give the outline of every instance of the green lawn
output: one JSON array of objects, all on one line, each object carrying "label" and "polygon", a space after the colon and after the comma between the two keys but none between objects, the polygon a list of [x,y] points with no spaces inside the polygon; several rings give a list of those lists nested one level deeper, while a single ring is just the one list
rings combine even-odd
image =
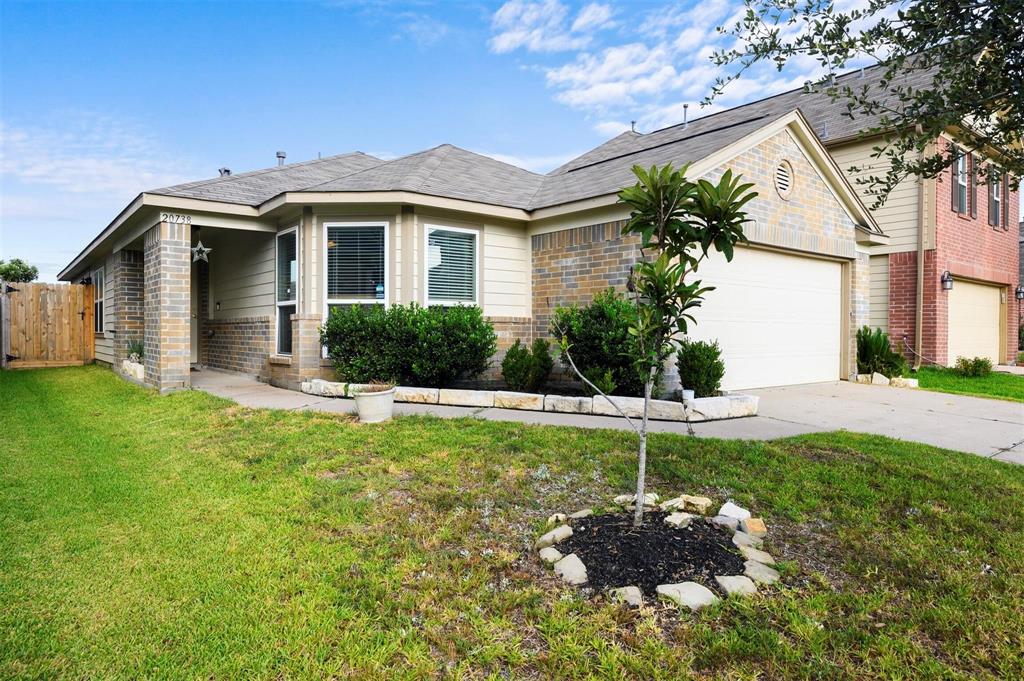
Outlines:
[{"label": "green lawn", "polygon": [[651,447],[652,488],[662,493],[703,492],[721,501],[728,494],[767,518],[772,553],[787,558],[785,586],[692,615],[658,607],[634,613],[560,586],[527,548],[548,514],[606,500],[632,485],[633,441],[626,433],[423,417],[367,427],[324,414],[248,410],[195,391],[160,398],[97,367],[0,373],[0,677],[71,678],[414,678],[599,677],[622,678],[1022,678],[1024,664],[1024,468],[874,436],[831,434],[765,444],[653,436]]},{"label": "green lawn", "polygon": [[1001,399],[1020,402],[1024,402],[1024,376],[995,372],[983,377],[961,377],[949,369],[934,367],[923,367],[916,374],[920,388],[933,391]]}]

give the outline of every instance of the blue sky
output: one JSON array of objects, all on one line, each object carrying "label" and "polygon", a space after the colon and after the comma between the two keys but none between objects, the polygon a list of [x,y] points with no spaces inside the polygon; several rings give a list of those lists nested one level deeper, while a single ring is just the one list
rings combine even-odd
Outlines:
[{"label": "blue sky", "polygon": [[[221,165],[239,172],[272,165],[280,148],[292,162],[356,149],[389,158],[447,142],[544,172],[627,128],[632,119],[643,132],[679,121],[683,102],[696,103],[706,95],[716,72],[707,57],[722,40],[713,29],[736,14],[738,0],[619,2],[552,0],[495,2],[351,0],[320,2],[4,2],[0,13],[0,258],[22,257],[40,266],[41,278],[49,280],[141,190],[212,176]],[[732,88],[721,104],[731,105],[797,86],[813,73],[813,64],[798,64],[783,74],[762,70]]]}]

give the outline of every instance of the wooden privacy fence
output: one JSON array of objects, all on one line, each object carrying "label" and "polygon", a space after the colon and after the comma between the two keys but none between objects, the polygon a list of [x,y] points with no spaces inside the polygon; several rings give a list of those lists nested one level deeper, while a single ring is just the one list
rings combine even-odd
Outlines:
[{"label": "wooden privacy fence", "polygon": [[93,286],[84,284],[11,283],[0,282],[0,366],[13,369],[79,365],[93,361],[95,346],[93,324]]}]

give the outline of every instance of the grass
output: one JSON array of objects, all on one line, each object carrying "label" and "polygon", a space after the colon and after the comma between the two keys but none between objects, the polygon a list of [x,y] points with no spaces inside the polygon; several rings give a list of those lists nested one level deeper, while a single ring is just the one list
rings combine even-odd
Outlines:
[{"label": "grass", "polygon": [[920,388],[933,391],[1024,402],[1024,376],[992,371],[988,376],[978,377],[962,377],[949,369],[938,367],[922,367],[916,374]]},{"label": "grass", "polygon": [[728,496],[764,515],[771,531],[768,548],[784,558],[785,586],[691,615],[660,607],[632,613],[558,584],[527,547],[550,512],[574,510],[630,488],[634,472],[633,440],[626,433],[420,417],[367,427],[331,415],[244,409],[197,391],[159,397],[96,367],[0,373],[3,436],[0,440],[0,677],[35,678],[420,678],[591,677],[662,679],[701,678],[1022,678],[1024,668],[1024,467],[873,436],[839,433],[766,443],[706,440],[656,434],[651,441],[651,486],[660,493],[704,492],[720,500]]}]

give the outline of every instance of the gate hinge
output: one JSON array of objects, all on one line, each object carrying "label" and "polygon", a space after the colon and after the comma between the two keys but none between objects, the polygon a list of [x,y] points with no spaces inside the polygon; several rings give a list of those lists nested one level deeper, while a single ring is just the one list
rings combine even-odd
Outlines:
[{"label": "gate hinge", "polygon": [[19,289],[14,288],[9,285],[5,285],[5,293],[10,293],[19,292]]},{"label": "gate hinge", "polygon": [[6,354],[6,361],[8,362],[17,361],[19,358],[16,356],[8,354]]}]

